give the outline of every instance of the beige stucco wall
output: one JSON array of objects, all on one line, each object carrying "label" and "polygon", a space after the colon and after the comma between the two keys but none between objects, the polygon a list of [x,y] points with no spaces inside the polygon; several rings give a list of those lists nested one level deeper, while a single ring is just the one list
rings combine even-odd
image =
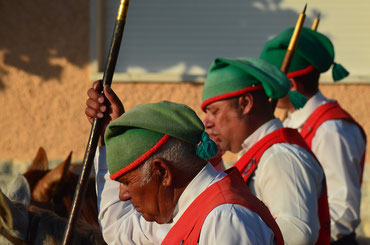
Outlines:
[{"label": "beige stucco wall", "polygon": [[[0,160],[15,159],[29,161],[34,157],[39,146],[43,146],[46,150],[50,159],[64,159],[70,151],[74,151],[73,160],[78,161],[82,159],[88,138],[90,128],[84,114],[86,95],[86,90],[91,86],[89,64],[89,17],[88,0],[63,0],[54,1],[42,0],[26,1],[19,0],[15,1],[2,1],[0,5],[1,36],[0,41],[0,104],[2,108],[0,115]],[[163,100],[169,100],[187,104],[194,109],[203,117],[200,107],[202,84],[180,83],[114,83],[113,88],[123,101],[127,110],[139,103],[153,102]],[[328,97],[336,99],[363,125],[368,135],[370,131],[370,85],[322,85],[321,89]],[[368,146],[367,155],[368,163],[370,160],[370,146]],[[232,160],[232,156],[227,157]]]},{"label": "beige stucco wall", "polygon": [[[39,77],[31,76],[20,70],[5,66],[8,72],[5,84],[6,88],[1,93],[0,101],[3,106],[0,123],[1,128],[0,137],[3,146],[0,150],[0,159],[31,159],[39,146],[43,146],[51,159],[61,159],[72,150],[74,159],[78,160],[82,159],[89,134],[89,125],[84,115],[86,92],[90,85],[88,67],[78,68],[64,61],[64,70],[60,81],[45,81]],[[184,83],[179,84],[171,83],[115,83],[112,87],[124,102],[126,109],[131,109],[135,104],[168,100],[187,104],[195,110],[202,119],[204,115],[200,109],[201,93],[202,85],[198,84]],[[370,85],[324,85],[320,87],[325,95],[336,99],[364,126],[366,133],[370,132],[370,124],[368,120],[370,112],[369,108],[370,104]],[[370,150],[368,146],[368,160]]]},{"label": "beige stucco wall", "polygon": [[[90,130],[84,114],[86,91],[91,85],[89,63],[89,0],[60,0],[56,1],[38,0],[32,1],[18,0],[16,1],[2,1],[0,11],[1,34],[0,43],[0,102],[2,106],[2,111],[0,115],[0,139],[2,147],[0,149],[0,159],[31,159],[40,145],[45,147],[51,159],[62,159],[69,151],[74,150],[74,159],[82,159]],[[199,108],[202,85],[187,83],[114,83],[113,87],[122,99],[127,110],[136,104],[164,100],[169,100],[187,104],[193,108],[203,117],[202,113]],[[328,97],[336,99],[364,126],[366,133],[370,132],[370,96],[370,85],[339,85],[322,85],[321,89]],[[370,145],[367,152],[370,160]]]},{"label": "beige stucco wall", "polygon": [[[2,147],[0,149],[0,159],[31,159],[39,146],[45,147],[50,159],[61,159],[72,150],[76,160],[82,160],[89,132],[89,127],[84,115],[84,106],[87,88],[92,84],[89,78],[89,0],[60,0],[56,1],[38,0],[32,1],[18,0],[16,1],[2,1],[0,11],[1,34],[0,43],[0,100],[2,107],[0,119],[0,139]],[[124,101],[127,110],[136,104],[164,100],[170,100],[187,104],[196,110],[202,118],[203,116],[199,108],[202,85],[187,83],[176,84],[172,83],[117,83],[112,86]],[[339,85],[323,85],[322,90],[327,95],[338,100],[365,128],[366,132],[370,132],[369,112],[370,100],[369,95],[370,85]]]}]

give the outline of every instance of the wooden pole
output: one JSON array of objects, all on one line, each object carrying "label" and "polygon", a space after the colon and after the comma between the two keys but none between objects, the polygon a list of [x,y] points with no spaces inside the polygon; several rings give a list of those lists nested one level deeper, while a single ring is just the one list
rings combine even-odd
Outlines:
[{"label": "wooden pole", "polygon": [[[305,12],[307,7],[307,3],[303,10],[300,14],[296,23],[296,25],[289,43],[284,59],[281,66],[281,71],[287,74],[295,51],[298,43],[299,38],[303,25],[305,18]],[[288,110],[284,110],[281,120],[284,120],[287,116]],[[271,100],[271,103],[274,109],[276,108],[277,100],[273,99],[275,100]]]},{"label": "wooden pole", "polygon": [[288,45],[287,51],[282,64],[281,67],[281,71],[285,73],[287,73],[292,59],[298,43],[299,38],[303,25],[305,18],[305,13],[307,5],[308,4],[306,4],[303,11],[300,14],[297,21],[294,31],[290,40],[289,47]]},{"label": "wooden pole", "polygon": [[314,19],[311,29],[315,31],[317,31],[318,26],[320,21],[320,13],[318,13],[317,17]]},{"label": "wooden pole", "polygon": [[[88,181],[100,135],[103,120],[94,118],[92,125],[89,138],[84,157],[82,171],[75,192],[70,215],[68,220],[68,224],[64,234],[63,245],[69,245],[72,240],[74,227],[78,217],[81,207],[81,202],[83,201],[87,187]],[[126,20],[129,3],[130,0],[121,0],[120,3],[110,48],[103,76],[103,85],[111,85],[112,80],[118,56]]]}]

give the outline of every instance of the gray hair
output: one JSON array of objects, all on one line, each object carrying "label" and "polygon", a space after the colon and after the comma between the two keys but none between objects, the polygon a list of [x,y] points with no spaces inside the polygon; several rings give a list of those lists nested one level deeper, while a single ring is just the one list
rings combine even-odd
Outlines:
[{"label": "gray hair", "polygon": [[151,181],[152,164],[151,164],[154,159],[161,159],[165,161],[183,172],[187,173],[191,176],[195,176],[205,165],[208,162],[196,155],[196,150],[197,146],[176,138],[170,137],[167,142],[166,142],[154,153],[140,165],[142,181],[141,185],[144,185]]}]

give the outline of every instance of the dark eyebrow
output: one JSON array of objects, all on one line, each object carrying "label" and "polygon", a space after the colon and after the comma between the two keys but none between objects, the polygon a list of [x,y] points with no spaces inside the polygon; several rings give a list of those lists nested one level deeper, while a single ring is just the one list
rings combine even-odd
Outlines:
[{"label": "dark eyebrow", "polygon": [[[205,108],[205,112],[206,111],[212,110],[212,106],[211,105],[207,105]],[[213,107],[213,109],[214,109],[214,108]]]}]

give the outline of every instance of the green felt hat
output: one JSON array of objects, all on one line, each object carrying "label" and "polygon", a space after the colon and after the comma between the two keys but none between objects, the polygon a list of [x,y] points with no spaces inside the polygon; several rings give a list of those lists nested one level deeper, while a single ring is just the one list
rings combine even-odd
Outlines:
[{"label": "green felt hat", "polygon": [[[301,76],[307,74],[315,69],[322,73],[327,71],[333,65],[332,73],[334,81],[337,81],[346,77],[349,73],[341,65],[334,62],[334,48],[332,42],[324,35],[318,32],[305,27],[303,27],[301,32],[296,49],[287,74],[288,78]],[[273,64],[277,67],[280,68],[284,59],[294,28],[290,28],[285,30],[271,40],[266,43],[261,53],[260,58],[265,60]]]},{"label": "green felt hat", "polygon": [[[290,82],[286,75],[273,65],[261,59],[251,58],[226,59],[222,58],[217,58],[210,67],[204,86],[202,97],[202,103],[201,107],[203,111],[205,111],[205,107],[213,102],[238,96],[246,92],[263,89],[269,98],[276,99],[286,96],[290,89]],[[304,105],[296,105],[299,108]],[[302,103],[304,104],[306,100]]]},{"label": "green felt hat", "polygon": [[143,104],[134,107],[109,124],[105,133],[105,139],[107,155],[107,164],[111,179],[115,179],[132,170],[142,163],[171,137],[177,138],[195,145],[198,145],[197,150],[197,154],[201,157],[207,159],[217,154],[217,147],[215,143],[209,139],[208,135],[204,130],[204,126],[202,122],[193,110],[186,105],[165,101],[157,103]]}]

